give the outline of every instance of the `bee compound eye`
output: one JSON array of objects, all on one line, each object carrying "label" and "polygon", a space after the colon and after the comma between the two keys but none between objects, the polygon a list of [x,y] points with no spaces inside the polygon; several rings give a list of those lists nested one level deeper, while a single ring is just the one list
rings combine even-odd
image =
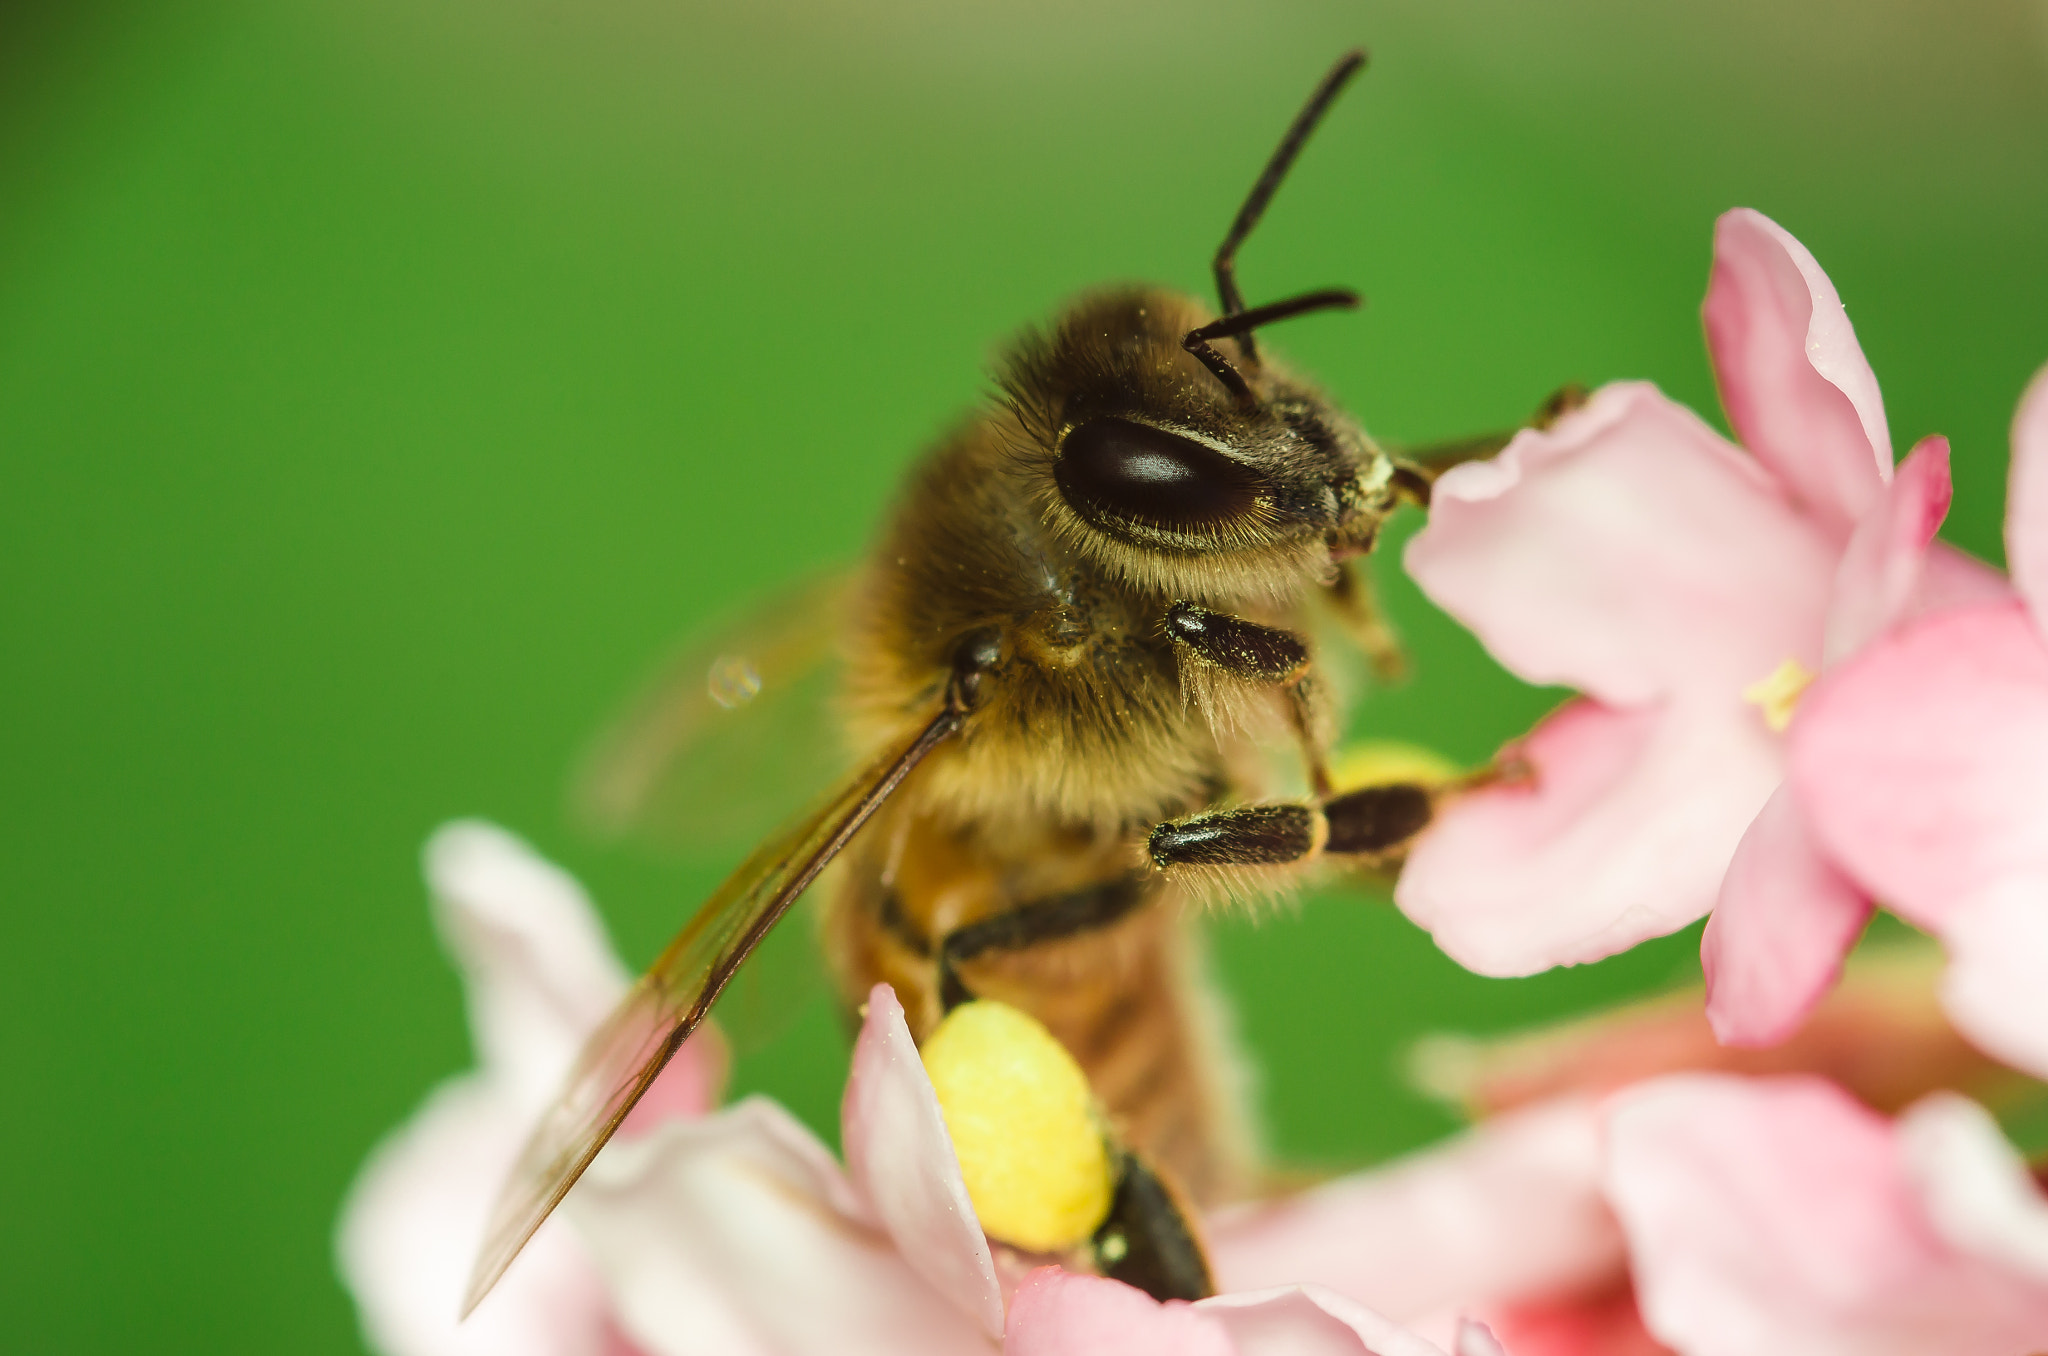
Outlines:
[{"label": "bee compound eye", "polygon": [[1064,437],[1053,478],[1067,502],[1086,517],[1110,516],[1170,529],[1198,528],[1223,523],[1247,514],[1256,506],[1265,485],[1254,470],[1206,445],[1177,434],[1118,418],[1098,418],[1078,425]]}]

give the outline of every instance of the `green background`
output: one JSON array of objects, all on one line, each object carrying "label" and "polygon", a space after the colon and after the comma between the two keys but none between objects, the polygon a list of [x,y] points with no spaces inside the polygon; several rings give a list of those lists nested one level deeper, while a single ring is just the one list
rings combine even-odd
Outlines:
[{"label": "green background", "polygon": [[[1916,0],[1667,5],[1471,0],[1417,6],[1060,0],[1029,6],[783,0],[743,7],[619,0],[336,0],[131,6],[99,2],[0,10],[0,899],[0,1222],[0,1348],[10,1351],[354,1351],[360,1343],[329,1258],[335,1207],[369,1145],[468,1058],[458,990],[428,927],[416,849],[438,822],[481,813],[524,833],[591,883],[629,960],[647,959],[722,865],[664,862],[579,838],[562,807],[571,758],[648,662],[705,616],[862,548],[907,458],[980,393],[990,346],[1087,283],[1137,277],[1202,288],[1206,257],[1287,116],[1336,52],[1364,40],[1376,62],[1318,138],[1242,262],[1253,299],[1342,282],[1369,294],[1363,315],[1303,320],[1272,339],[1394,442],[1512,424],[1560,381],[1644,377],[1712,409],[1697,320],[1715,214],[1748,203],[1792,228],[1831,271],[1882,382],[1898,447],[1933,429],[1956,438],[1954,540],[1996,559],[2007,420],[2048,336],[2048,7]],[[1509,984],[1463,976],[1384,904],[1330,895],[1291,916],[1219,928],[1220,963],[1262,1065],[1274,1143],[1297,1162],[1358,1163],[1422,1141],[1451,1122],[1399,1085],[1399,1051],[1419,1031],[1498,1029],[1697,975],[1694,931],[1596,968]],[[1416,657],[1416,681],[1375,701],[1359,726],[1479,758],[1545,708],[1401,585],[1391,552],[1379,564]],[[737,1071],[829,1129],[844,1054],[816,1002]]]}]

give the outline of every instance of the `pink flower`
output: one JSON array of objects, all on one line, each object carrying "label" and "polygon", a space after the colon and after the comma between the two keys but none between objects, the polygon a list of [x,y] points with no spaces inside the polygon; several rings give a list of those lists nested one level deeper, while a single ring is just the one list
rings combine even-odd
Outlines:
[{"label": "pink flower", "polygon": [[1944,1000],[1957,1025],[1993,1055],[2048,1077],[2048,752],[2048,641],[2043,640],[2048,604],[2048,370],[2042,371],[2023,398],[2015,422],[2006,537],[2017,597],[1965,606],[1903,628],[1824,679],[1804,701],[1792,734],[1792,777],[1803,812],[1831,856],[1854,881],[1902,916],[1940,937],[1950,957]]},{"label": "pink flower", "polygon": [[[1010,1329],[1003,1346],[1005,1356],[1444,1356],[1443,1350],[1341,1295],[1309,1284],[1250,1293],[1223,1295],[1190,1304],[1176,1301],[1161,1304],[1127,1285],[1048,1267],[1032,1273],[1017,1290],[1012,1303]],[[1482,1324],[1465,1322],[1456,1340],[1456,1356],[1499,1356],[1500,1349]]]},{"label": "pink flower", "polygon": [[1618,1095],[1609,1109],[1607,1190],[1628,1236],[1641,1309],[1652,1332],[1688,1356],[1748,1356],[1762,1352],[1798,1352],[1802,1356],[2022,1356],[2048,1345],[2048,1204],[1983,1109],[1954,1094],[1931,1095],[1893,1125],[1823,1080],[1694,1074],[1654,1080]]},{"label": "pink flower", "polygon": [[[489,1206],[527,1131],[556,1090],[584,1037],[623,995],[627,981],[585,896],[574,881],[494,826],[457,822],[437,832],[424,853],[438,927],[464,978],[481,1067],[443,1083],[408,1122],[377,1147],[356,1181],[344,1208],[336,1242],[340,1272],[356,1298],[366,1341],[389,1356],[623,1356],[631,1350],[616,1325],[602,1279],[573,1231],[552,1223],[543,1229],[488,1302],[465,1324],[456,1319]],[[724,1063],[716,1040],[687,1042],[624,1133],[632,1134],[664,1117],[697,1115],[714,1103]]]},{"label": "pink flower", "polygon": [[[492,1351],[539,1356],[766,1356],[770,1353],[985,1353],[1000,1340],[1027,1352],[1089,1348],[1091,1316],[1160,1312],[1149,1298],[1116,1282],[1047,1273],[1033,1292],[1067,1297],[1006,1309],[1006,1296],[1033,1264],[987,1242],[975,1218],[932,1086],[891,989],[878,985],[869,1000],[841,1110],[846,1165],[775,1103],[756,1097],[711,1114],[722,1066],[717,1042],[694,1037],[550,1222],[466,1324],[455,1318],[486,1210],[513,1155],[582,1041],[624,990],[625,978],[576,884],[507,834],[483,824],[458,824],[438,833],[426,853],[440,924],[468,985],[482,1068],[448,1083],[371,1157],[343,1212],[338,1253],[371,1345],[391,1356]],[[1458,1310],[1545,1290],[1619,1265],[1618,1235],[1599,1203],[1591,1106],[1581,1103],[1507,1118],[1393,1169],[1334,1184],[1278,1208],[1213,1222],[1214,1258],[1224,1283],[1260,1288],[1202,1302],[1200,1326],[1235,1352],[1279,1350],[1426,1356],[1440,1349],[1317,1280],[1359,1286],[1434,1321],[1464,1356],[1499,1356],[1481,1327],[1459,1324]]]},{"label": "pink flower", "polygon": [[1396,888],[1397,903],[1459,962],[1484,974],[1513,975],[1602,958],[1715,910],[1704,947],[1711,1017],[1722,1040],[1762,1044],[1788,1035],[1835,976],[1841,954],[1869,915],[1869,900],[1812,847],[1796,805],[1784,794],[1783,722],[1804,678],[1855,651],[1904,617],[2001,588],[1993,573],[1932,540],[1950,499],[1946,442],[1925,439],[1894,472],[1879,390],[1833,287],[1805,247],[1759,213],[1738,209],[1720,219],[1704,321],[1737,448],[1647,384],[1610,385],[1547,431],[1524,431],[1493,461],[1454,468],[1438,482],[1429,525],[1410,542],[1405,563],[1422,588],[1523,679],[1581,691],[1516,747],[1533,776],[1482,790],[1453,804],[1416,847]]}]

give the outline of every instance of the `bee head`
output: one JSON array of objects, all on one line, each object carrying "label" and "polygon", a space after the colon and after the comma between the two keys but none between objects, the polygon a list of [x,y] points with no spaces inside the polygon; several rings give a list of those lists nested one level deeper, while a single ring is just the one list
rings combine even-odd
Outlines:
[{"label": "bee head", "polygon": [[[1216,327],[1197,301],[1162,290],[1126,290],[1087,297],[1071,308],[1050,334],[1029,336],[1014,350],[1001,378],[1020,433],[1020,467],[1056,536],[1134,585],[1190,598],[1285,597],[1328,577],[1336,561],[1364,550],[1396,501],[1393,463],[1340,408],[1232,335],[1205,342],[1212,357],[1198,354],[1188,336]],[[1221,380],[1213,363],[1225,364],[1235,381]]]}]

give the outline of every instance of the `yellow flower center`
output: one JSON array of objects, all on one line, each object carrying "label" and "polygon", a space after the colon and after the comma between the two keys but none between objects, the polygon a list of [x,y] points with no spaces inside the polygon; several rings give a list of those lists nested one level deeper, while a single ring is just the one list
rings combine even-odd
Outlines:
[{"label": "yellow flower center", "polygon": [[1743,689],[1741,694],[1744,700],[1759,707],[1767,727],[1774,732],[1782,733],[1790,724],[1794,710],[1801,696],[1817,676],[1795,658],[1788,657],[1768,675]]},{"label": "yellow flower center", "polygon": [[1095,1231],[1109,1212],[1113,1186],[1111,1161],[1085,1074],[1057,1039],[1036,1019],[1006,1004],[982,999],[956,1007],[924,1043],[921,1054],[951,1136],[969,1194],[983,1229],[990,1235],[1031,1251],[1056,1252],[1078,1245]]},{"label": "yellow flower center", "polygon": [[1365,740],[1341,747],[1332,759],[1330,769],[1332,784],[1341,793],[1368,787],[1405,783],[1433,786],[1445,785],[1460,776],[1460,769],[1447,758],[1425,747],[1394,740]]}]

